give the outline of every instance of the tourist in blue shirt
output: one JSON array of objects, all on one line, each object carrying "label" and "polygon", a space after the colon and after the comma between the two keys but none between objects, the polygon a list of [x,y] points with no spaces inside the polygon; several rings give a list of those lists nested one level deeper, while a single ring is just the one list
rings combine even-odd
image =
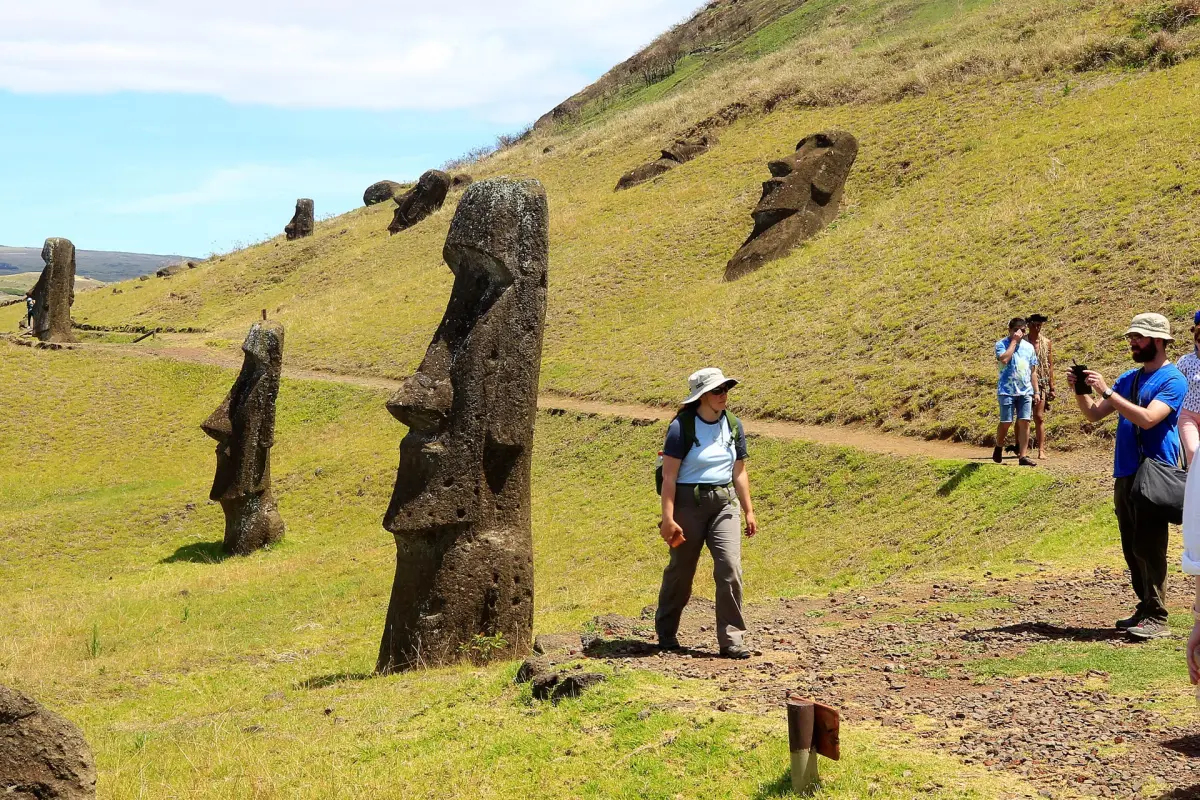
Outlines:
[{"label": "tourist in blue shirt", "polygon": [[[1076,394],[1077,405],[1088,421],[1097,422],[1114,412],[1119,413],[1114,456],[1114,504],[1124,553],[1139,602],[1133,616],[1116,622],[1116,627],[1141,640],[1170,636],[1165,599],[1167,568],[1168,519],[1157,507],[1138,500],[1131,495],[1135,476],[1143,459],[1154,459],[1170,465],[1183,464],[1183,452],[1177,428],[1178,415],[1189,386],[1181,371],[1167,360],[1166,344],[1173,341],[1168,318],[1156,313],[1137,314],[1126,334],[1134,361],[1143,366],[1124,373],[1110,388],[1099,371],[1085,370],[1086,383],[1102,397],[1097,401],[1093,395]],[[1073,372],[1068,372],[1068,381],[1073,387],[1077,381]]]},{"label": "tourist in blue shirt", "polygon": [[994,350],[999,372],[997,389],[1000,417],[992,459],[997,463],[1001,463],[1004,444],[1010,427],[1015,419],[1018,461],[1021,466],[1036,466],[1036,462],[1027,457],[1030,421],[1033,415],[1034,396],[1038,394],[1038,378],[1036,368],[1039,363],[1035,349],[1025,338],[1028,325],[1023,318],[1017,317],[1009,321],[1009,335],[995,344]]}]

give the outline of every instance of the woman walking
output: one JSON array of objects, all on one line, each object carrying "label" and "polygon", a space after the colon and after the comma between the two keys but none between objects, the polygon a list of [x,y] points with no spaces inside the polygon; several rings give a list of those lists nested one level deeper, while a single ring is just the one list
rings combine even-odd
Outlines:
[{"label": "woman walking", "polygon": [[716,589],[716,631],[722,657],[748,659],[751,652],[742,644],[746,628],[742,612],[741,527],[740,510],[745,512],[746,536],[752,537],[758,532],[745,465],[747,455],[744,429],[739,421],[726,411],[729,392],[739,381],[726,378],[718,368],[704,368],[689,377],[689,396],[669,427],[663,451],[662,468],[662,518],[659,534],[671,547],[669,564],[664,571],[655,621],[659,649],[670,651],[681,649],[676,637],[681,615],[691,596],[692,584],[702,547],[706,544],[713,558]]},{"label": "woman walking", "polygon": [[1200,446],[1200,310],[1194,316],[1194,323],[1191,329],[1194,345],[1194,350],[1178,359],[1176,365],[1188,382],[1188,388],[1178,420],[1179,434],[1189,469]]}]

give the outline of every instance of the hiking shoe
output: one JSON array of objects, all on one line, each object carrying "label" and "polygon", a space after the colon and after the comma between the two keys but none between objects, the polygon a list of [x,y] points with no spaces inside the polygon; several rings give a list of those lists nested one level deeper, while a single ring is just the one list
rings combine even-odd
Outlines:
[{"label": "hiking shoe", "polygon": [[1139,624],[1143,619],[1140,612],[1136,612],[1129,617],[1115,621],[1115,626],[1117,630],[1127,630]]},{"label": "hiking shoe", "polygon": [[679,642],[673,638],[669,640],[661,641],[657,642],[657,649],[661,652],[678,652],[683,649]]},{"label": "hiking shoe", "polygon": [[993,449],[992,458],[993,461],[998,464],[1002,463],[1003,459],[1002,448],[998,446]]},{"label": "hiking shoe", "polygon": [[1127,633],[1132,637],[1139,640],[1149,640],[1167,638],[1172,636],[1169,626],[1164,622],[1151,619],[1143,619],[1137,624],[1127,629]]},{"label": "hiking shoe", "polygon": [[1019,466],[1023,466],[1036,467],[1038,463],[1026,456],[1023,456],[1018,459]]},{"label": "hiking shoe", "polygon": [[740,645],[733,645],[720,650],[720,655],[725,658],[743,660],[751,658],[751,651]]}]

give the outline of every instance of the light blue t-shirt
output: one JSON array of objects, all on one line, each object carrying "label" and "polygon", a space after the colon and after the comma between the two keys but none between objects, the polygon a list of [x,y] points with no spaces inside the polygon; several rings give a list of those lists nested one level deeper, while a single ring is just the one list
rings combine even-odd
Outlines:
[{"label": "light blue t-shirt", "polygon": [[999,359],[1007,350],[1010,344],[1010,337],[996,342],[995,351],[999,372],[997,394],[1004,396],[1030,396],[1034,394],[1032,379],[1034,369],[1039,363],[1035,349],[1028,341],[1022,340],[1008,363],[1003,363]]},{"label": "light blue t-shirt", "polygon": [[724,485],[732,482],[734,463],[747,457],[744,430],[735,438],[723,415],[716,423],[707,423],[697,415],[695,419],[696,441],[685,451],[680,420],[676,418],[669,427],[662,454],[675,458],[683,458],[676,483]]}]

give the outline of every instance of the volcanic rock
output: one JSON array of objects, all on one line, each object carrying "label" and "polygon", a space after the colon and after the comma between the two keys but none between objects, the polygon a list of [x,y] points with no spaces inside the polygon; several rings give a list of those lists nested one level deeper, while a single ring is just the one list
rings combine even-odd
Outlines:
[{"label": "volcanic rock", "polygon": [[498,178],[475,183],[463,193],[442,253],[455,278],[446,312],[418,371],[404,382],[386,406],[391,414],[410,428],[401,445],[396,484],[383,526],[395,535],[397,568],[376,670],[386,673],[419,665],[433,666],[458,661],[477,636],[503,636],[503,652],[514,655],[530,652],[533,616],[533,572],[530,503],[530,466],[545,313],[549,241],[548,210],[544,188],[536,181]]},{"label": "volcanic rock", "polygon": [[313,199],[297,199],[294,216],[284,229],[286,237],[289,241],[313,235],[315,220]]},{"label": "volcanic rock", "polygon": [[472,176],[465,174],[458,174],[453,177],[452,181],[451,188],[455,190],[461,189],[472,184],[474,180]]},{"label": "volcanic rock", "polygon": [[371,185],[364,192],[363,201],[366,206],[369,206],[385,202],[392,199],[404,188],[402,184],[389,180],[382,180]]},{"label": "volcanic rock", "polygon": [[30,292],[34,302],[32,326],[33,334],[42,342],[74,342],[70,313],[74,298],[74,284],[76,268],[75,247],[71,241],[63,238],[50,238],[45,241],[41,256],[45,264],[42,274]]},{"label": "volcanic rock", "polygon": [[83,800],[95,797],[96,775],[95,763],[90,748],[78,728],[62,717],[45,709],[26,695],[0,685],[0,796],[17,800]]},{"label": "volcanic rock", "polygon": [[727,265],[724,279],[732,280],[757,269],[765,263],[785,256],[797,245],[823,228],[835,219],[840,209],[844,186],[857,155],[858,145],[854,135],[841,131],[827,131],[807,136],[799,142],[795,153],[767,164],[773,178],[763,183],[762,197],[752,214],[755,224],[751,234]]}]

